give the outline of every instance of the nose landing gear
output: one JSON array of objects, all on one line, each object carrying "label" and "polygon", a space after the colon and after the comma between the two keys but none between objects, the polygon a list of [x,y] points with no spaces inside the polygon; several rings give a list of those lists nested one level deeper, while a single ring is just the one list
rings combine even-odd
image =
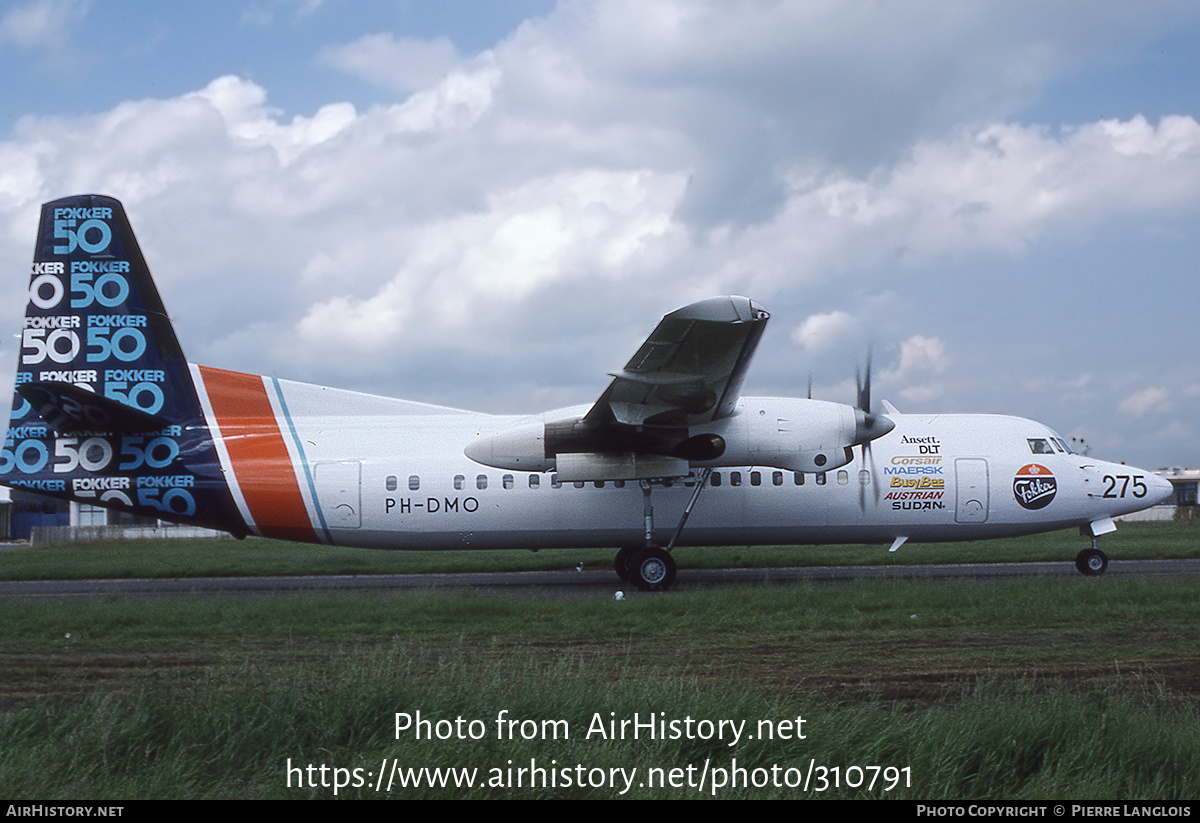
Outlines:
[{"label": "nose landing gear", "polygon": [[1080,551],[1075,559],[1075,564],[1078,571],[1085,576],[1098,576],[1104,573],[1108,564],[1108,559],[1105,553],[1098,548],[1096,537],[1092,536],[1092,547]]},{"label": "nose landing gear", "polygon": [[1108,560],[1104,552],[1098,549],[1084,549],[1076,556],[1075,563],[1076,567],[1080,573],[1089,576],[1095,576],[1103,574],[1107,568]]}]

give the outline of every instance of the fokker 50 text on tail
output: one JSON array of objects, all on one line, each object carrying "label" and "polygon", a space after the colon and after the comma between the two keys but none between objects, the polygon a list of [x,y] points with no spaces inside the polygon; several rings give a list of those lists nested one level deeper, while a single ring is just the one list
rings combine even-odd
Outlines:
[{"label": "fokker 50 text on tail", "polygon": [[527,417],[488,415],[355,393],[191,364],[185,358],[119,201],[87,194],[44,204],[32,271],[11,422],[0,456],[0,483],[127,512],[249,535],[380,549],[459,549],[616,547],[616,573],[644,589],[669,588],[676,574],[670,550],[680,546],[845,543],[902,543],[997,538],[1078,526],[1094,539],[1076,560],[1083,573],[1101,573],[1107,563],[1094,538],[1115,528],[1113,518],[1167,499],[1171,484],[1148,472],[1074,454],[1062,438],[1040,423],[1005,416],[880,413],[871,411],[869,371],[854,406],[810,399],[741,396],[743,381],[769,314],[748,298],[724,296],[695,303],[668,314],[594,404]]}]

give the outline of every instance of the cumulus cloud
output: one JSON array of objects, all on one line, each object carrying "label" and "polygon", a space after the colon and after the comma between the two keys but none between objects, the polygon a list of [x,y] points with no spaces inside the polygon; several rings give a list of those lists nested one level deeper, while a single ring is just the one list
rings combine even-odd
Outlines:
[{"label": "cumulus cloud", "polygon": [[329,342],[349,340],[355,347],[369,351],[388,345],[404,333],[404,323],[419,306],[425,322],[460,339],[470,336],[479,316],[503,312],[553,284],[580,279],[620,282],[645,268],[639,261],[670,231],[669,211],[682,190],[682,181],[649,174],[586,170],[537,180],[511,191],[499,193],[480,211],[430,225],[407,247],[403,266],[374,294],[362,301],[336,296],[314,306],[298,326],[304,339]]},{"label": "cumulus cloud", "polygon": [[778,230],[803,225],[805,233],[827,246],[833,239],[840,250],[863,262],[863,254],[888,255],[901,248],[908,263],[988,250],[1017,255],[1036,239],[1054,230],[1079,231],[1126,211],[1167,209],[1200,198],[1200,124],[1190,116],[1170,116],[1153,125],[1140,115],[1128,121],[1101,121],[1054,135],[1040,125],[996,124],[917,144],[896,166],[864,177],[842,175],[793,177],[784,207],[760,236],[779,223]]},{"label": "cumulus cloud", "polygon": [[257,85],[233,76],[225,76],[216,79],[203,89],[183,99],[202,100],[224,120],[227,136],[248,146],[269,146],[274,149],[281,164],[286,165],[311,148],[333,139],[357,120],[357,112],[350,103],[334,103],[322,107],[310,118],[297,116],[287,123],[280,122],[278,112],[267,106],[266,90]]},{"label": "cumulus cloud", "polygon": [[300,19],[313,14],[323,5],[324,0],[255,0],[242,12],[241,19],[243,25],[262,27],[268,26],[274,23],[279,13],[288,14],[294,18]]},{"label": "cumulus cloud", "polygon": [[792,331],[792,340],[809,351],[819,351],[831,347],[834,343],[857,333],[859,324],[855,317],[841,309],[829,312],[811,315]]},{"label": "cumulus cloud", "polygon": [[1150,387],[1134,393],[1126,398],[1119,404],[1118,409],[1122,414],[1136,418],[1141,418],[1149,413],[1167,410],[1170,394],[1166,389],[1159,387]]},{"label": "cumulus cloud", "polygon": [[424,40],[394,36],[388,32],[366,35],[351,43],[326,48],[320,57],[323,61],[341,70],[393,91],[407,93],[433,86],[459,64],[463,58],[448,38]]},{"label": "cumulus cloud", "polygon": [[12,7],[0,17],[0,44],[10,44],[26,50],[42,51],[57,59],[62,58],[75,26],[83,19],[90,4],[87,0],[31,0]]},{"label": "cumulus cloud", "polygon": [[1048,79],[1085,61],[1149,39],[1189,12],[1179,3],[1145,9],[1109,9],[1100,16],[1086,3],[1061,4],[1052,15],[1030,4],[916,2],[868,4],[849,13],[841,2],[776,3],[667,1],[652,8],[632,0],[565,3],[541,25],[524,27],[496,52],[517,86],[584,122],[638,121],[647,129],[680,127],[688,132],[687,158],[696,168],[684,213],[699,224],[751,224],[769,216],[784,196],[783,172],[820,165],[860,177],[897,158],[897,149],[961,126],[999,121],[1033,99]]},{"label": "cumulus cloud", "polygon": [[928,403],[943,394],[944,387],[941,383],[932,379],[946,370],[949,363],[944,340],[925,335],[912,335],[901,342],[897,364],[882,376],[887,384],[900,386],[899,395],[905,402],[916,404]]},{"label": "cumulus cloud", "polygon": [[937,338],[920,335],[915,335],[901,342],[899,363],[896,370],[897,377],[902,377],[918,372],[940,373],[945,370],[948,362],[945,343]]}]

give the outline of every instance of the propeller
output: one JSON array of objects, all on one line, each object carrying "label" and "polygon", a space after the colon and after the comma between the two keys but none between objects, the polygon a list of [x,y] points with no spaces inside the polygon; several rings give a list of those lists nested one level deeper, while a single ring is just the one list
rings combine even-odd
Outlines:
[{"label": "propeller", "polygon": [[[872,351],[868,347],[865,378],[860,370],[856,369],[857,399],[857,406],[855,410],[856,430],[853,445],[862,445],[862,467],[859,472],[866,471],[868,456],[871,452],[871,441],[888,434],[895,426],[895,422],[885,415],[871,412],[871,395]],[[881,490],[877,473],[872,454],[870,472],[876,505],[880,502]],[[860,508],[865,511],[865,488],[860,479]]]}]

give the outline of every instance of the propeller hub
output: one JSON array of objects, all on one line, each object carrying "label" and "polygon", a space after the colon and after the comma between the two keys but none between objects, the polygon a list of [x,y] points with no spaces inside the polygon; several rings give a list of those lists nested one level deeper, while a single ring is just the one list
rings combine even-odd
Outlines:
[{"label": "propeller hub", "polygon": [[852,445],[863,445],[887,434],[895,428],[895,422],[885,415],[872,413],[859,409],[855,409],[856,429]]}]

